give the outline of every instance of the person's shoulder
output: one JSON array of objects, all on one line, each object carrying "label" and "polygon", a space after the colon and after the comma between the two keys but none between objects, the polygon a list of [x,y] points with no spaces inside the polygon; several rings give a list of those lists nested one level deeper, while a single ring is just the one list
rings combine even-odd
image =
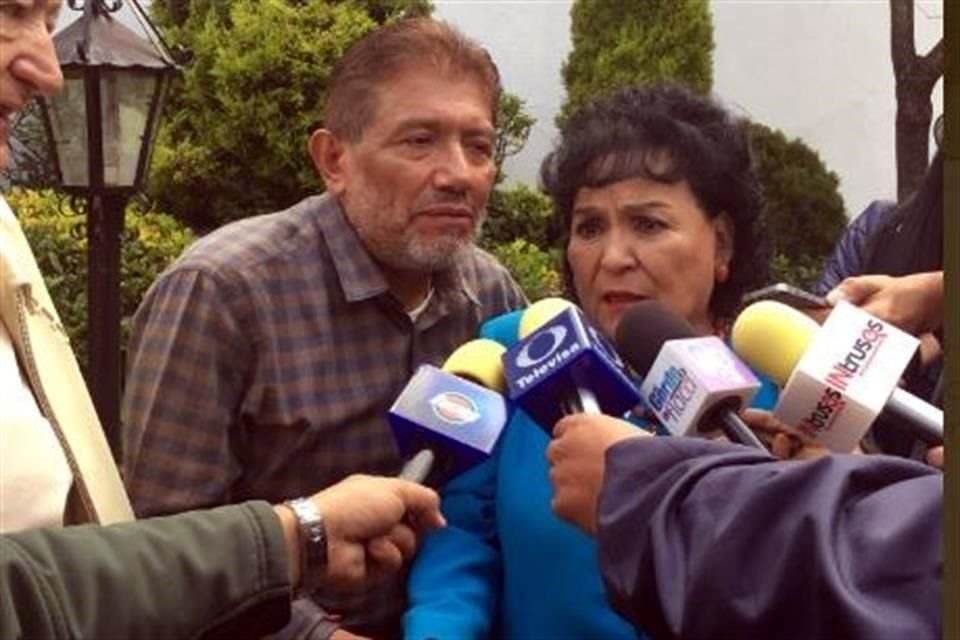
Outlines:
[{"label": "person's shoulder", "polygon": [[314,220],[319,210],[319,199],[314,197],[302,201],[285,210],[253,216],[231,222],[203,236],[190,246],[170,270],[197,270],[221,275],[235,273],[252,272],[265,263],[299,261],[303,254],[315,251],[319,240],[319,234]]},{"label": "person's shoulder", "polygon": [[525,305],[526,301],[523,292],[506,267],[499,262],[493,255],[479,247],[472,245],[469,250],[464,251],[458,265],[459,271],[467,286],[474,291],[483,307],[497,313]]},{"label": "person's shoulder", "polygon": [[479,246],[471,245],[470,249],[464,252],[460,265],[461,272],[476,283],[508,283],[515,286],[516,284],[506,267],[493,255]]},{"label": "person's shoulder", "polygon": [[520,309],[501,314],[485,321],[481,326],[479,333],[480,337],[493,340],[509,348],[511,346],[518,341],[519,325],[524,310]]},{"label": "person's shoulder", "polygon": [[868,233],[877,228],[896,207],[896,202],[888,200],[874,200],[852,221],[851,226],[862,230]]}]

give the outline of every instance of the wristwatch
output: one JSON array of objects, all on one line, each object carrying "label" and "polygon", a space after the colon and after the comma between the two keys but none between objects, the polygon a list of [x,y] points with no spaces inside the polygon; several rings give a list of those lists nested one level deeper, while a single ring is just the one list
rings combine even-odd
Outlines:
[{"label": "wristwatch", "polygon": [[300,565],[301,585],[296,595],[298,597],[312,593],[320,586],[326,574],[328,557],[327,538],[323,519],[321,514],[311,499],[307,498],[297,498],[283,502],[294,514],[298,523],[298,534],[300,553]]}]

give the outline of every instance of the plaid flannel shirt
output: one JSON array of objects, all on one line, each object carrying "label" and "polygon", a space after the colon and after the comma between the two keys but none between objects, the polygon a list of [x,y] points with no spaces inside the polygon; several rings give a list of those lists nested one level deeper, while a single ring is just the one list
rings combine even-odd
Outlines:
[{"label": "plaid flannel shirt", "polygon": [[[524,296],[506,270],[484,251],[474,247],[454,269],[433,275],[434,296],[414,323],[389,293],[386,282],[333,197],[321,195],[304,200],[288,210],[234,222],[199,240],[151,286],[135,316],[128,354],[128,374],[123,405],[125,482],[139,516],[151,516],[258,498],[273,502],[314,492],[356,472],[393,475],[402,465],[385,413],[418,365],[439,363],[460,344],[474,337],[481,321],[526,304]],[[402,577],[368,593],[346,598],[317,593],[316,600],[324,609],[342,614],[345,627],[397,630],[404,603]]]}]

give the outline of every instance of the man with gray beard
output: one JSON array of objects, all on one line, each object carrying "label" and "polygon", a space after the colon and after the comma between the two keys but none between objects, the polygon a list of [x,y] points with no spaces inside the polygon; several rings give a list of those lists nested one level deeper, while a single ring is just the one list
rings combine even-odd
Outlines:
[{"label": "man with gray beard", "polygon": [[[419,364],[439,364],[457,346],[473,337],[480,322],[526,304],[524,296],[506,270],[474,244],[494,180],[494,115],[500,91],[499,73],[485,50],[449,26],[426,18],[397,22],[373,32],[351,47],[336,67],[328,87],[323,127],[311,135],[308,149],[328,191],[283,211],[234,222],[199,240],[150,288],[134,318],[123,410],[125,480],[138,516],[152,516],[256,498],[277,501],[294,498],[358,472],[393,475],[402,464],[385,417],[389,407]],[[295,603],[295,618],[283,637],[396,637],[403,605],[402,578],[367,594],[305,598]]]}]

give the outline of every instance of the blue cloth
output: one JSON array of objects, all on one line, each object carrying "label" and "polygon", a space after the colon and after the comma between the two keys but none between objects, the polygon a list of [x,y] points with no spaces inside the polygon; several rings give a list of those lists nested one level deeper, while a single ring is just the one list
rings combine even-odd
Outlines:
[{"label": "blue cloth", "polygon": [[916,640],[941,638],[943,598],[943,474],[918,463],[880,455],[827,455],[815,461],[783,462],[752,449],[685,437],[625,440],[611,447],[606,457],[606,470],[598,506],[599,562],[614,606],[638,625],[658,638],[807,640],[825,638]]},{"label": "blue cloth", "polygon": [[873,202],[848,225],[827,261],[820,279],[813,288],[813,293],[824,296],[846,278],[864,274],[867,266],[868,248],[872,238],[895,209],[895,202],[878,200]]},{"label": "blue cloth", "polygon": [[[515,410],[491,458],[450,481],[443,491],[442,509],[449,526],[428,536],[411,570],[408,586],[409,608],[404,617],[404,632],[407,639],[446,638],[468,639],[485,637],[571,639],[596,638],[611,639],[644,637],[610,608],[600,575],[595,540],[555,516],[550,509],[552,494],[545,453],[549,440],[547,433],[521,410]],[[516,340],[520,311],[496,317],[483,325],[480,335],[511,346]]]}]

